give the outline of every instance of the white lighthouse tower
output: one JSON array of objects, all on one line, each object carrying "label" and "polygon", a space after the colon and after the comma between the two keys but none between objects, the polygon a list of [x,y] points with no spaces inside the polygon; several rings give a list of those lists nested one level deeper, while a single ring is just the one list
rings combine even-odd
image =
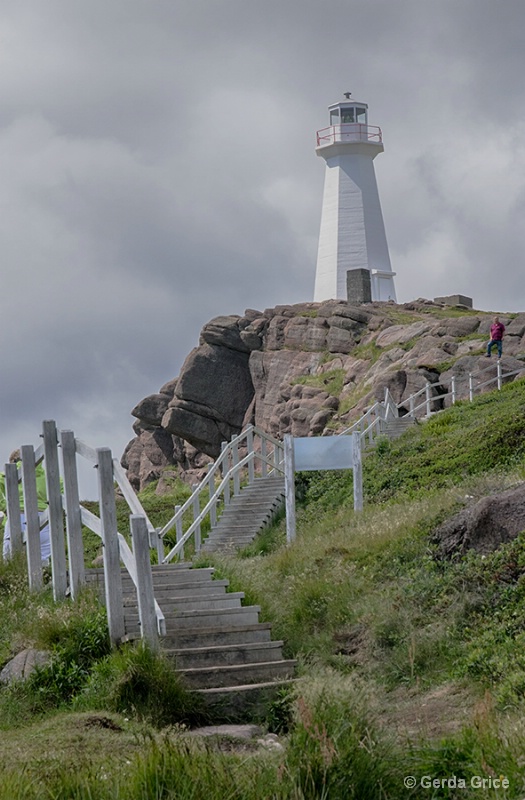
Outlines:
[{"label": "white lighthouse tower", "polygon": [[314,296],[314,302],[321,302],[328,299],[347,299],[347,272],[370,279],[369,299],[381,301],[396,300],[393,271],[391,265],[374,168],[373,160],[383,149],[381,128],[368,125],[368,104],[352,100],[350,93],[345,93],[346,100],[329,106],[330,126],[317,132],[316,154],[326,160],[326,168]]}]

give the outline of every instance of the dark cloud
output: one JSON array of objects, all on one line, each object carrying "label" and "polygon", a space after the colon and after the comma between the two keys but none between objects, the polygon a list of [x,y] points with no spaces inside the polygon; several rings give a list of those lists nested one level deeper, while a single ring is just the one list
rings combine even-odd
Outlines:
[{"label": "dark cloud", "polygon": [[386,151],[375,162],[399,300],[457,292],[472,295],[478,308],[525,309],[522,287],[522,220],[525,209],[525,134],[523,86],[525,11],[521,0],[497,4],[490,0],[397,0],[278,0],[184,0],[175,4],[169,0],[67,0],[5,2],[0,9],[0,238],[2,258],[0,309],[3,330],[0,447],[5,454],[22,441],[37,441],[41,419],[53,418],[96,446],[110,445],[118,455],[132,434],[130,408],[176,374],[204,323],[212,316],[312,298],[324,165],[315,155],[315,131],[327,125],[326,107],[347,90],[370,105],[370,123],[382,126]]}]

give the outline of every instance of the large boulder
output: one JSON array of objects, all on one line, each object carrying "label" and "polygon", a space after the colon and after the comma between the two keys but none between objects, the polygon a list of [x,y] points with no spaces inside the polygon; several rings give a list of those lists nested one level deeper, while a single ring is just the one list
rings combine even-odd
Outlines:
[{"label": "large boulder", "polygon": [[9,684],[18,681],[27,680],[34,671],[39,667],[45,666],[51,662],[52,657],[50,652],[40,650],[33,648],[27,648],[19,653],[4,666],[0,673],[0,683],[5,684]]},{"label": "large boulder", "polygon": [[438,558],[451,558],[463,555],[470,549],[482,554],[487,554],[495,550],[502,544],[513,540],[520,532],[525,531],[525,483],[516,488],[486,497],[458,514],[435,529],[431,537],[432,542],[436,545]]},{"label": "large boulder", "polygon": [[162,419],[162,427],[168,432],[184,439],[212,457],[219,456],[222,441],[227,440],[240,431],[244,416],[254,394],[254,389],[250,373],[248,353],[227,347],[205,343],[192,351],[184,363],[174,395]]},{"label": "large boulder", "polygon": [[[375,302],[355,306],[341,300],[278,306],[260,311],[248,308],[243,315],[216,316],[202,328],[199,346],[188,355],[179,377],[167,382],[157,393],[150,394],[133,408],[135,438],[129,444],[122,458],[133,486],[141,487],[159,478],[159,486],[169,483],[169,470],[190,480],[198,479],[208,459],[218,456],[222,442],[239,433],[249,423],[279,438],[288,433],[298,436],[330,434],[347,427],[389,389],[403,413],[409,410],[408,396],[420,391],[420,416],[428,413],[425,385],[431,382],[431,412],[451,403],[444,395],[451,390],[454,377],[457,399],[468,397],[469,373],[482,371],[487,378],[496,376],[496,359],[484,359],[484,349],[493,314],[478,312],[446,317],[444,307],[422,298],[404,306]],[[517,377],[523,375],[525,342],[525,313],[512,318],[501,317],[507,328],[501,365],[505,371],[514,370]],[[485,391],[495,388],[494,382]]]}]

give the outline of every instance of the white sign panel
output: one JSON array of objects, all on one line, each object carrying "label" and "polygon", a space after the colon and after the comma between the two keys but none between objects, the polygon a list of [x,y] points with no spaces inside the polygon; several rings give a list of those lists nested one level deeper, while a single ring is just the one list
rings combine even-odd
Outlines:
[{"label": "white sign panel", "polygon": [[293,439],[294,451],[295,471],[301,471],[348,469],[353,467],[352,457],[353,441],[351,436],[331,436],[327,437],[306,437]]}]

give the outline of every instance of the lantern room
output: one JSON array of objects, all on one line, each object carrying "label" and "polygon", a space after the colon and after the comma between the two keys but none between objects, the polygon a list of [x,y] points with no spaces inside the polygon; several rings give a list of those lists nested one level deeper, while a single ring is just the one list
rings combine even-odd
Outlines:
[{"label": "lantern room", "polygon": [[346,93],[347,100],[329,105],[329,127],[317,131],[317,146],[322,147],[341,142],[360,142],[365,141],[382,144],[382,134],[380,128],[368,125],[368,105],[362,102],[351,100],[350,93]]}]

